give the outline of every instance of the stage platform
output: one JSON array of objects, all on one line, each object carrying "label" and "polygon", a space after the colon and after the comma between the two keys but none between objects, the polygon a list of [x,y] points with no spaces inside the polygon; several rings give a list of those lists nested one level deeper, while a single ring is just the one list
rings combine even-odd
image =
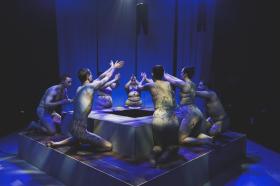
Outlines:
[{"label": "stage platform", "polygon": [[244,157],[246,152],[246,136],[235,132],[227,132],[217,139],[215,147],[204,146],[196,147],[180,147],[179,154],[174,160],[169,163],[156,168],[151,165],[146,158],[142,159],[134,160],[130,158],[126,158],[116,152],[111,152],[103,153],[94,151],[91,147],[84,146],[74,150],[68,146],[55,149],[46,147],[45,144],[47,140],[60,140],[66,137],[60,135],[49,137],[36,134],[22,132],[19,135],[19,147],[18,156],[23,159],[61,181],[65,184],[71,186],[108,186],[106,185],[115,186],[168,186],[172,185],[181,186],[191,185],[189,186],[201,185],[205,183],[212,177],[216,175],[226,167],[230,166]]}]

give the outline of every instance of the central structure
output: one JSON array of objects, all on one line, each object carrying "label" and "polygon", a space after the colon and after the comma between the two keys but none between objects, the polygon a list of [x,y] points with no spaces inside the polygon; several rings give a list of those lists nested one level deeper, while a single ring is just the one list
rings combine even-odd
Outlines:
[{"label": "central structure", "polygon": [[93,123],[93,132],[110,141],[113,145],[113,151],[125,157],[133,159],[139,159],[147,157],[150,153],[152,149],[153,145],[152,124],[151,126],[152,121],[153,109],[111,109],[110,110],[92,111],[89,116],[89,120],[94,120],[90,122]]},{"label": "central structure", "polygon": [[[151,151],[153,146],[152,123],[153,108],[138,109],[116,108],[101,110],[96,110],[92,111],[89,115],[88,122],[89,123],[88,130],[93,132],[98,135],[110,141],[113,145],[113,151],[124,157],[134,160],[138,159],[147,158]],[[64,117],[63,122],[63,130],[66,134],[72,117],[72,112],[68,112]]]}]

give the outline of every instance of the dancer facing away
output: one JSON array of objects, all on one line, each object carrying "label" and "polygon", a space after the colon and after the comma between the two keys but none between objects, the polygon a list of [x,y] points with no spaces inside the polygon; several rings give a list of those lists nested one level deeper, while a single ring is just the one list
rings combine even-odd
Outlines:
[{"label": "dancer facing away", "polygon": [[[72,126],[70,130],[72,136],[64,140],[56,142],[52,141],[47,142],[47,146],[52,147],[81,143],[86,143],[102,149],[104,151],[108,151],[112,150],[112,144],[108,141],[97,135],[91,132],[87,131],[87,122],[88,116],[91,110],[93,102],[93,96],[94,92],[106,84],[112,76],[116,69],[118,69],[122,67],[124,63],[123,61],[117,61],[114,63],[110,62],[111,67],[102,74],[96,79],[93,82],[92,74],[90,70],[86,68],[79,69],[78,76],[82,84],[77,90],[77,93],[75,98],[74,105],[73,121]],[[116,82],[119,78],[120,74],[116,74],[114,79],[110,83]]]},{"label": "dancer facing away", "polygon": [[72,78],[68,75],[64,75],[60,78],[61,80],[60,84],[49,87],[45,92],[36,110],[39,121],[38,122],[32,121],[28,128],[29,129],[38,129],[44,133],[48,135],[52,135],[56,134],[56,125],[60,124],[61,120],[61,116],[56,111],[59,107],[59,106],[73,102],[73,100],[68,98],[67,91],[67,89],[71,86],[72,82]]},{"label": "dancer facing away", "polygon": [[117,87],[118,83],[118,81],[114,82],[108,82],[100,88],[97,92],[96,109],[99,110],[112,108],[113,103],[112,96],[112,90]]},{"label": "dancer facing away", "polygon": [[217,136],[223,132],[227,130],[230,124],[229,118],[220,100],[215,91],[214,91],[207,86],[201,81],[200,82],[198,86],[198,91],[196,91],[196,96],[203,98],[205,100],[205,104],[206,110],[208,116],[206,125],[207,127],[208,134],[211,136]]},{"label": "dancer facing away", "polygon": [[151,163],[155,165],[169,161],[174,155],[177,155],[178,145],[178,135],[179,123],[175,113],[176,104],[173,90],[169,82],[163,80],[164,70],[161,65],[157,65],[152,68],[152,72],[153,80],[147,78],[146,74],[144,73],[141,74],[142,80],[146,80],[148,83],[139,86],[140,90],[149,90],[152,96],[154,107],[154,111],[152,123],[152,127],[154,142],[154,146],[152,152]]},{"label": "dancer facing away", "polygon": [[167,73],[164,74],[164,78],[176,87],[180,88],[180,105],[178,110],[177,115],[180,121],[179,138],[179,143],[183,145],[193,145],[212,144],[213,140],[210,136],[206,135],[205,121],[204,117],[202,113],[195,103],[195,94],[196,88],[194,84],[191,79],[194,74],[194,67],[185,67],[181,69],[181,74],[182,80]]}]

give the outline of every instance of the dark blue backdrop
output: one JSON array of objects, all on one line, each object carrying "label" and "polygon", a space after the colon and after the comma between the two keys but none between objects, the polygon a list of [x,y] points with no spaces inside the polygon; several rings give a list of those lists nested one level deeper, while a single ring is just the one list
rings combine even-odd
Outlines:
[{"label": "dark blue backdrop", "polygon": [[[120,70],[121,75],[120,86],[113,91],[114,106],[123,105],[126,99],[126,94],[123,87],[132,73],[136,73],[139,80],[141,71],[147,72],[150,77],[151,67],[157,64],[162,64],[167,72],[178,75],[182,67],[192,65],[196,67],[196,74],[194,80],[196,82],[200,79],[206,79],[210,77],[210,69],[212,54],[212,44],[214,20],[214,1],[210,0],[152,0],[148,1],[124,0],[106,0],[102,1],[96,0],[60,0],[56,2],[56,8],[58,39],[58,52],[60,68],[60,73],[72,73],[74,82],[69,92],[70,96],[74,96],[75,91],[79,83],[76,75],[79,68],[83,67],[87,67],[91,69],[96,77],[97,71],[104,71],[108,66],[110,59],[114,60],[119,59],[126,61],[125,67]],[[148,33],[146,35],[142,30],[137,36],[136,29],[136,4],[143,1],[147,6],[148,11],[147,18]],[[147,93],[143,93],[142,97],[146,106],[152,106],[151,98]]]}]

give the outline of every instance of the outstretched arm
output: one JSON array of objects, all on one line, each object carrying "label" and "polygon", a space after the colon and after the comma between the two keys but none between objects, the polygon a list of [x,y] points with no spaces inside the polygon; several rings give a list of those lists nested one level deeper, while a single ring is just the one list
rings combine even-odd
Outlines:
[{"label": "outstretched arm", "polygon": [[146,73],[142,72],[141,74],[142,80],[145,79],[143,80],[149,83],[153,83],[153,80],[148,78],[147,77]]},{"label": "outstretched arm", "polygon": [[146,79],[147,78],[145,73],[141,73],[142,80],[141,78],[141,80],[138,84],[138,85],[142,85],[143,83]]},{"label": "outstretched arm", "polygon": [[[115,78],[110,81],[106,82],[101,88],[102,89],[106,88],[110,86],[112,88],[114,88],[116,86],[116,82],[120,79],[120,74],[119,73],[115,75]],[[115,84],[114,86],[112,85]]]},{"label": "outstretched arm", "polygon": [[99,89],[106,83],[107,83],[112,76],[116,69],[118,69],[122,67],[124,63],[123,61],[116,61],[115,64],[112,65],[112,63],[110,69],[112,70],[108,70],[105,72],[107,72],[103,78],[102,79],[98,78],[91,83],[91,86],[95,87],[93,88],[95,89]]},{"label": "outstretched arm", "polygon": [[149,83],[153,83],[153,80],[148,78],[146,78],[145,81]]},{"label": "outstretched arm", "polygon": [[185,82],[182,80],[178,78],[167,73],[165,73],[164,76],[165,79],[171,83],[171,84],[181,88],[181,87],[185,85]]},{"label": "outstretched arm", "polygon": [[102,79],[107,75],[105,74],[111,73],[109,72],[113,70],[114,63],[111,59],[110,64],[110,68],[108,69],[100,75],[99,76],[99,77],[97,78]]},{"label": "outstretched arm", "polygon": [[128,90],[130,83],[131,85],[131,80],[129,80],[125,85],[125,89]]},{"label": "outstretched arm", "polygon": [[154,83],[147,83],[143,85],[141,83],[138,87],[138,88],[141,92],[143,90],[148,90],[152,87]]},{"label": "outstretched arm", "polygon": [[215,95],[214,94],[214,93],[209,91],[203,90],[205,91],[196,91],[196,96],[203,98],[210,98]]}]

